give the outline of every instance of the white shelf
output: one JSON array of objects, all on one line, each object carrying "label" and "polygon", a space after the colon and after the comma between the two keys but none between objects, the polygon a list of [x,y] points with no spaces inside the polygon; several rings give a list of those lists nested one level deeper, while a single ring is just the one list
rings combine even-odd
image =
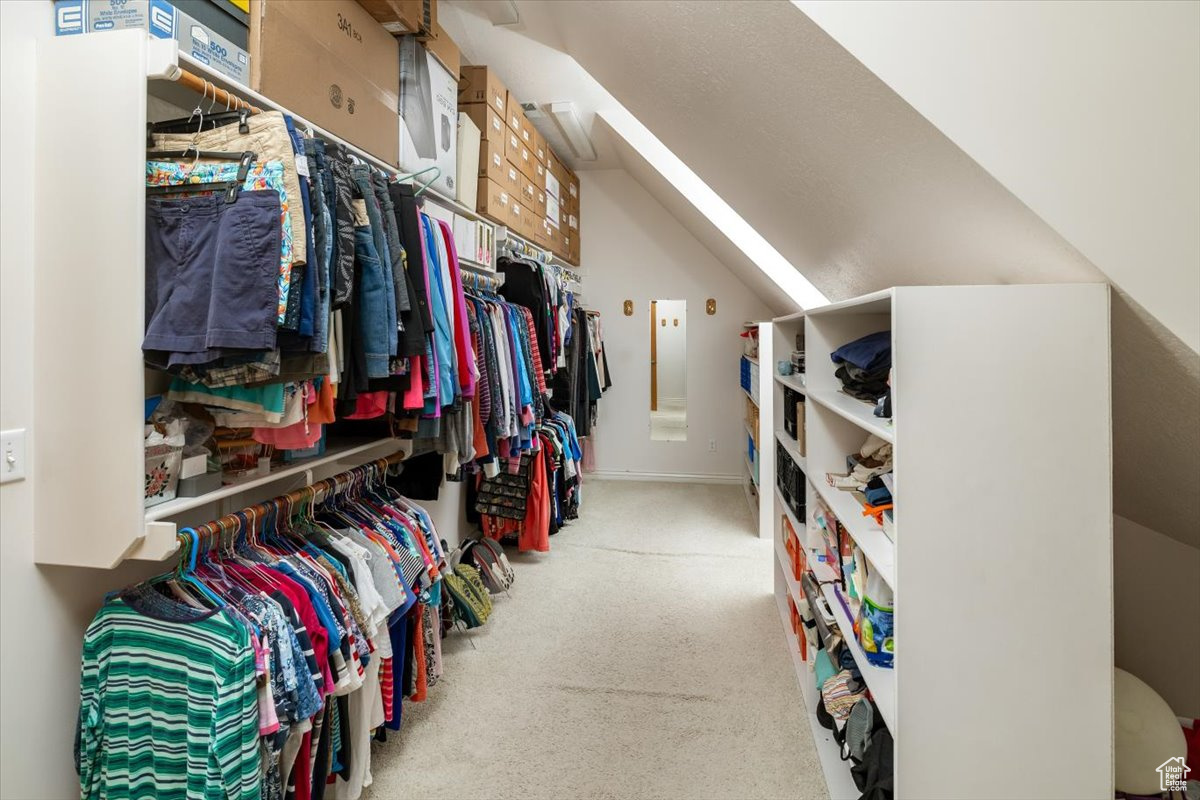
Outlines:
[{"label": "white shelf", "polygon": [[453,211],[457,214],[477,222],[481,222],[495,228],[498,224],[457,201],[442,194],[431,186],[422,193],[423,196]]},{"label": "white shelf", "polygon": [[[1111,408],[1105,401],[1079,406],[1077,396],[1107,398],[1111,390],[1109,288],[1101,283],[994,286],[905,286],[775,319],[772,335],[759,337],[761,362],[772,365],[800,339],[809,368],[807,375],[773,376],[780,389],[761,393],[762,431],[769,435],[784,427],[780,390],[804,390],[808,480],[805,543],[813,578],[830,584],[821,591],[860,668],[896,743],[895,793],[899,797],[933,797],[952,785],[963,800],[1003,796],[1108,797],[1112,795]],[[831,510],[881,579],[895,591],[897,647],[893,670],[869,666],[830,579],[837,570],[814,556],[822,550],[810,511],[818,500]],[[861,495],[835,489],[826,482],[826,471],[840,473],[869,433],[893,445],[895,474],[904,500],[894,522],[908,533],[892,542],[872,517],[862,515]],[[829,354],[850,341],[889,330],[893,351],[890,385],[899,423],[875,417],[873,407],[845,394],[830,365]],[[1097,492],[1094,504],[1064,507],[1055,474],[1063,452],[1070,452]],[[1078,721],[1070,740],[1052,749],[1026,736],[1028,707],[1050,716]],[[987,637],[959,641],[966,669],[949,672],[927,669],[945,646],[945,632],[987,628]],[[1060,595],[1095,611],[1068,626],[1028,627]],[[971,431],[973,446],[988,457],[955,477],[954,491],[945,490],[946,453],[961,449],[963,431]],[[786,505],[779,496],[762,499],[760,527],[778,532]],[[763,448],[762,485],[774,487],[775,470],[790,456],[778,445]],[[932,700],[946,695],[961,699],[954,712],[979,724],[946,726],[945,709]],[[1014,594],[979,577],[1020,572],[1025,590]],[[1004,766],[981,785],[976,777],[994,761],[997,736],[1005,742]],[[1041,680],[1047,671],[1072,676],[1069,694]],[[773,576],[778,603],[793,595],[783,574]],[[798,669],[806,702],[812,706],[811,672]],[[990,514],[978,514],[980,498],[1003,498]],[[1021,648],[996,648],[996,641],[1025,643]],[[957,390],[965,384],[974,388],[969,402]],[[826,775],[834,779],[846,768],[838,762]],[[1076,567],[1063,573],[1064,559]]]},{"label": "white shelf", "polygon": [[837,313],[842,314],[887,314],[891,312],[892,305],[893,289],[889,288],[870,294],[816,308],[808,309],[804,312],[805,316],[810,317]]},{"label": "white shelf", "polygon": [[756,365],[760,364],[759,363],[759,358],[743,354],[741,357],[742,358]]},{"label": "white shelf", "polygon": [[756,407],[759,406],[759,401],[748,391],[743,387],[739,387],[754,404]]},{"label": "white shelf", "polygon": [[890,443],[894,442],[894,433],[892,421],[874,416],[872,406],[839,391],[809,389],[806,393],[808,398],[856,425],[869,433],[873,434]]},{"label": "white shelf", "polygon": [[802,471],[807,475],[806,458],[800,454],[797,441],[789,435],[785,429],[777,429],[775,432],[775,439],[782,445],[789,455]]},{"label": "white shelf", "polygon": [[777,383],[792,389],[802,394],[807,394],[807,388],[802,377],[795,374],[785,376],[783,375],[775,374],[774,378]]},{"label": "white shelf", "polygon": [[895,566],[895,545],[883,532],[881,527],[875,524],[873,518],[862,516],[862,506],[851,494],[832,487],[826,483],[824,475],[809,476],[809,483],[816,489],[817,493],[847,530],[852,538],[887,584],[896,589]]},{"label": "white shelf", "polygon": [[831,584],[822,584],[821,591],[832,612],[846,644],[850,649],[881,714],[890,731],[896,731],[896,678],[894,669],[877,667],[870,664],[855,637],[852,624],[836,595],[835,587]]},{"label": "white shelf", "polygon": [[792,569],[787,551],[781,539],[777,537],[775,545],[776,554],[780,564],[788,591],[795,603],[799,606],[804,599],[803,591],[799,583],[792,575]]},{"label": "white shelf", "polygon": [[750,459],[748,453],[743,453],[743,461],[747,469],[747,473],[756,488],[758,485],[758,481],[755,476],[753,464]]},{"label": "white shelf", "polygon": [[488,266],[478,261],[461,256],[459,256],[458,261],[461,268],[480,273],[491,275],[495,275],[499,274],[497,270],[494,266]]},{"label": "white shelf", "polygon": [[[849,762],[842,761],[839,747],[831,732],[820,725],[815,713],[815,702],[812,708],[805,709],[815,747],[817,751],[825,779],[830,800],[855,800],[862,795],[857,788],[850,772]],[[783,625],[787,648],[792,659],[802,698],[808,696],[809,689],[806,684],[815,682],[815,674],[806,662],[801,659],[798,640],[792,631],[786,602],[777,601]]]},{"label": "white shelf", "polygon": [[195,508],[286,478],[305,474],[314,468],[356,456],[389,443],[399,444],[396,439],[386,438],[363,443],[329,447],[324,455],[300,460],[282,465],[264,476],[250,475],[206,494],[194,497],[179,497],[146,509],[145,518],[147,523],[166,519]]},{"label": "white shelf", "polygon": [[743,428],[752,439],[755,435],[753,430],[749,424],[743,421]]},{"label": "white shelf", "polygon": [[802,546],[807,546],[804,539],[806,532],[806,528],[798,519],[790,506],[786,501],[782,493],[777,486],[774,490],[775,497],[782,508],[784,513],[788,518],[797,536],[801,538],[801,542]]}]

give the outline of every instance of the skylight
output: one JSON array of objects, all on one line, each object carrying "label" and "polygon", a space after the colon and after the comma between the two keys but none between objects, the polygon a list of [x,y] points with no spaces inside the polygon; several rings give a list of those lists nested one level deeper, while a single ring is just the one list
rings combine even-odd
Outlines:
[{"label": "skylight", "polygon": [[809,309],[829,304],[828,298],[810,282],[776,249],[632,114],[615,100],[596,112],[679,192],[735,245],[789,297],[802,308]]}]

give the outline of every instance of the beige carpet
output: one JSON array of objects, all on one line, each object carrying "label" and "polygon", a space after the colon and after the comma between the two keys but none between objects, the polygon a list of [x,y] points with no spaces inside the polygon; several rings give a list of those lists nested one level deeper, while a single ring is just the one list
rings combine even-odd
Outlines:
[{"label": "beige carpet", "polygon": [[444,643],[445,675],[423,704],[406,704],[402,734],[373,749],[374,784],[365,795],[371,800],[497,798],[802,798],[827,797],[773,597],[770,542],[755,539],[741,487],[594,481],[585,484],[584,515],[551,539],[551,553],[511,557],[519,575],[510,595],[498,597],[491,622],[475,632],[454,634]]}]

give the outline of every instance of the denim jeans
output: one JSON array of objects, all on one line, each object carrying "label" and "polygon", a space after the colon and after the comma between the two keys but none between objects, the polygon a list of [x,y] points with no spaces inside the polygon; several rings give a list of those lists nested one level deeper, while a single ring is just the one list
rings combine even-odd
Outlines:
[{"label": "denim jeans", "polygon": [[[380,206],[390,255],[395,287],[397,316],[412,309],[407,289],[404,268],[405,254],[400,239],[399,229],[396,221],[395,208],[387,190],[387,180],[377,173],[373,177],[373,183],[377,200]],[[403,329],[402,322],[399,327]]]},{"label": "denim jeans", "polygon": [[[385,318],[389,328],[388,346],[386,353],[393,357],[398,351],[398,334],[396,300],[392,268],[381,211],[373,189],[369,168],[364,165],[354,165],[350,170],[366,207],[375,251],[381,263],[387,283],[388,295],[386,302]],[[356,232],[356,250],[357,248],[357,230]]]},{"label": "denim jeans", "polygon": [[[360,269],[356,289],[357,319],[361,344],[366,359],[367,377],[372,378],[384,378],[390,376],[389,326],[387,312],[389,300],[394,300],[393,289],[375,245],[370,226],[355,227],[356,256]],[[394,325],[390,332],[394,334]]]}]

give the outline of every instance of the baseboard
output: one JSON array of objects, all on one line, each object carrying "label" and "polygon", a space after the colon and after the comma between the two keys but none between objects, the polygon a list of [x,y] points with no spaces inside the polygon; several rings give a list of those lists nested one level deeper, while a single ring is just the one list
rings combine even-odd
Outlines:
[{"label": "baseboard", "polygon": [[598,470],[590,473],[585,473],[585,480],[589,478],[603,480],[709,484],[734,485],[739,485],[744,481],[741,475],[726,475],[679,473],[665,473],[643,472],[608,470]]}]

